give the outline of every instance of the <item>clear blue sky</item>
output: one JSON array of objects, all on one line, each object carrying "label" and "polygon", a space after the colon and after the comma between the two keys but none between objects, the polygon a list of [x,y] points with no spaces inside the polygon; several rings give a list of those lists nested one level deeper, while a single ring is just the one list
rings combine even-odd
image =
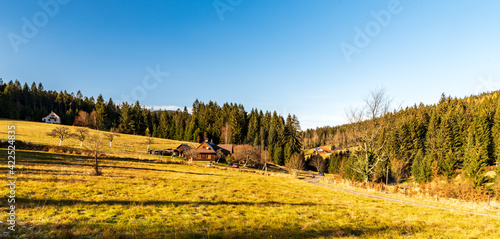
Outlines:
[{"label": "clear blue sky", "polygon": [[[248,111],[252,108],[297,114],[303,128],[345,123],[344,109],[352,105],[359,105],[363,96],[376,87],[385,87],[396,104],[411,105],[421,102],[431,104],[438,101],[441,93],[462,97],[481,91],[500,89],[500,1],[371,1],[323,0],[311,1],[299,0],[266,1],[262,0],[148,1],[125,1],[41,0],[48,8],[35,1],[0,0],[0,77],[7,81],[18,79],[22,82],[42,82],[46,89],[74,92],[81,90],[84,95],[95,97],[100,94],[115,101],[140,99],[142,105],[191,107],[193,100],[242,103]],[[148,75],[147,68],[170,74],[160,76],[161,84]],[[350,46],[351,54],[344,54],[346,44]],[[372,11],[380,15],[378,22]]]}]

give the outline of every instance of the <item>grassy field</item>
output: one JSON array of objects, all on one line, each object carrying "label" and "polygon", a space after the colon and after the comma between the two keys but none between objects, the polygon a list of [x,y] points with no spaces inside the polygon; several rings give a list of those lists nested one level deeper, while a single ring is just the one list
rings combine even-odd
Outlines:
[{"label": "grassy field", "polygon": [[[23,238],[316,238],[346,237],[389,238],[500,238],[500,219],[404,205],[341,193],[292,178],[264,176],[255,174],[174,164],[162,164],[121,159],[110,159],[101,161],[103,176],[91,176],[92,166],[90,159],[81,156],[24,151],[17,150],[16,155],[17,163],[16,202],[19,230],[7,236],[12,237],[17,235]],[[1,217],[3,232],[7,231],[5,212]],[[1,197],[5,207],[7,188],[3,188]],[[0,166],[2,172],[7,178],[7,163]],[[7,158],[7,150],[1,149],[0,154],[2,159]]]},{"label": "grassy field", "polygon": [[[45,134],[57,127],[67,127],[71,132],[75,133],[77,128],[81,128],[82,127],[58,125],[25,121],[0,119],[0,139],[6,139],[7,137],[8,125],[16,125],[16,140],[40,145],[57,146],[59,145],[59,140],[48,136]],[[130,158],[152,158],[152,155],[147,154],[147,137],[138,135],[116,134],[119,136],[114,138],[111,147],[105,147],[104,151],[107,155]],[[194,143],[165,139],[154,138],[154,143],[150,145],[150,149],[158,149],[175,148],[182,143],[188,144],[193,147],[198,146]],[[80,149],[80,141],[73,138],[71,138],[63,141],[62,146],[78,149]],[[90,133],[100,132],[105,134],[110,132],[103,132],[89,129]]]}]

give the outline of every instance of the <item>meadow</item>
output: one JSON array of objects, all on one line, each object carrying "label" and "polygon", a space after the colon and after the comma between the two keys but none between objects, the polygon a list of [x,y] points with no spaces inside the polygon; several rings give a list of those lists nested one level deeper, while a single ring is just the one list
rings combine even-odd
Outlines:
[{"label": "meadow", "polygon": [[[91,176],[93,164],[90,159],[82,156],[18,150],[16,154],[17,163],[16,202],[19,229],[6,237],[33,238],[330,238],[336,237],[353,238],[401,238],[411,236],[417,238],[499,238],[500,219],[417,207],[351,195],[310,184],[302,180],[177,164],[165,164],[126,159],[101,159],[102,176]],[[6,231],[6,214],[2,214],[2,231]],[[0,166],[3,175],[7,176],[7,164]],[[0,158],[7,158],[7,150],[1,149]],[[2,201],[6,202],[7,188],[2,191]]]},{"label": "meadow", "polygon": [[[53,147],[59,145],[59,139],[47,136],[47,133],[58,127],[68,128],[71,133],[76,133],[76,128],[83,128],[83,127],[60,125],[49,124],[37,122],[33,122],[16,120],[0,119],[0,139],[7,139],[7,127],[10,125],[15,125],[16,129],[16,140],[38,145],[45,145]],[[145,136],[113,133],[116,135],[113,140],[111,146],[109,146],[109,141],[106,141],[106,137],[102,137],[107,146],[103,148],[104,153],[108,156],[131,158],[151,159],[158,158],[147,153],[148,148],[147,137]],[[199,146],[198,144],[190,142],[179,141],[167,139],[154,138],[154,142],[150,145],[149,149],[160,149],[175,148],[181,144],[187,144],[193,147]],[[81,150],[85,148],[80,147],[80,141],[74,138],[68,138],[63,141],[61,146],[77,150]],[[85,128],[88,129],[90,134],[96,133],[107,134],[111,132],[106,132]]]}]

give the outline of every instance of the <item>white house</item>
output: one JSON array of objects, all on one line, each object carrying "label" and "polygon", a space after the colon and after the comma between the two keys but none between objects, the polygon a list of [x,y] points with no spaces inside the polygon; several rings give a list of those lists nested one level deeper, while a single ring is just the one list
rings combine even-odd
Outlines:
[{"label": "white house", "polygon": [[57,124],[61,124],[61,120],[59,116],[52,111],[51,112],[50,114],[43,118],[42,119],[43,122],[48,123]]}]

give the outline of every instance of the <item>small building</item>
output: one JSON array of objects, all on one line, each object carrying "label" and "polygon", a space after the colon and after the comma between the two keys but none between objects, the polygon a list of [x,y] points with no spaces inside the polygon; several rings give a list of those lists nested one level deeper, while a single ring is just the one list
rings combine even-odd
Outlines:
[{"label": "small building", "polygon": [[184,152],[192,148],[188,145],[186,144],[182,144],[175,149],[174,150],[174,156],[184,157]]},{"label": "small building", "polygon": [[314,149],[313,154],[321,154],[330,152],[327,150],[329,149],[323,148],[318,147]]},{"label": "small building", "polygon": [[218,145],[211,142],[209,142],[205,141],[196,148],[197,156],[192,160],[197,161],[216,161],[216,155],[218,150],[222,150],[221,151],[224,155],[224,157],[230,154],[233,154],[234,150],[233,149],[233,144],[222,144]]},{"label": "small building", "polygon": [[61,124],[61,120],[59,116],[52,111],[51,112],[50,114],[43,118],[42,119],[43,122],[48,123],[57,124]]}]

